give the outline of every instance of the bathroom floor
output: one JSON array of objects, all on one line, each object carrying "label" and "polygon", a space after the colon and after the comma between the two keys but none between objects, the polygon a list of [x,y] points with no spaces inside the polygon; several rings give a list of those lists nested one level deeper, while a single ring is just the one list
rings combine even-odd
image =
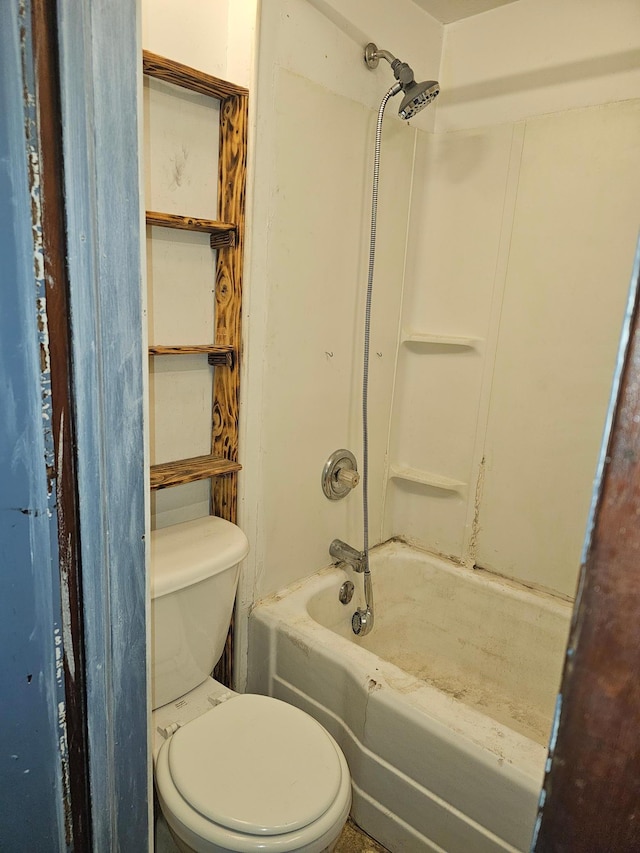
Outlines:
[{"label": "bathroom floor", "polygon": [[365,833],[354,823],[349,819],[341,835],[335,848],[334,853],[388,853],[387,849],[381,845]]},{"label": "bathroom floor", "polygon": [[[337,843],[334,853],[388,853],[387,849],[368,836],[349,819]],[[179,853],[174,843],[162,815],[156,820],[155,833],[155,853]]]}]

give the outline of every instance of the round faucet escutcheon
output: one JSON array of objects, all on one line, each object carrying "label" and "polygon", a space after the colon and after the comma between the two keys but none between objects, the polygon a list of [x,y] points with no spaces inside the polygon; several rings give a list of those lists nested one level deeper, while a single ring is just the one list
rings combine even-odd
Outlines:
[{"label": "round faucet escutcheon", "polygon": [[338,500],[347,496],[360,482],[360,475],[357,470],[357,463],[354,454],[346,449],[340,449],[333,452],[326,461],[323,468],[321,480],[323,492],[329,500]]}]

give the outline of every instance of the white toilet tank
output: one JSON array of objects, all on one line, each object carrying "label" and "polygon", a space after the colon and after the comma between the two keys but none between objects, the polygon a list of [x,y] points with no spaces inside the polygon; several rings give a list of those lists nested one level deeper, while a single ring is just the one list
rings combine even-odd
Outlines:
[{"label": "white toilet tank", "polygon": [[239,564],[249,551],[247,536],[235,525],[218,517],[209,516],[151,532],[151,625],[153,649],[152,670],[152,708],[156,709],[182,696],[201,683],[210,675],[223,650],[231,617],[237,584]]}]

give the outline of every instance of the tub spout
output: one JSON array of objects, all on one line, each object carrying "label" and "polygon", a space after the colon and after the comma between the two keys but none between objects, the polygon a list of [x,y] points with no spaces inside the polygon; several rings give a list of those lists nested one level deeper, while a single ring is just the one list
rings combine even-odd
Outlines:
[{"label": "tub spout", "polygon": [[334,539],[329,548],[329,552],[332,557],[337,560],[349,564],[356,572],[360,573],[365,570],[364,552],[359,551],[341,540]]}]

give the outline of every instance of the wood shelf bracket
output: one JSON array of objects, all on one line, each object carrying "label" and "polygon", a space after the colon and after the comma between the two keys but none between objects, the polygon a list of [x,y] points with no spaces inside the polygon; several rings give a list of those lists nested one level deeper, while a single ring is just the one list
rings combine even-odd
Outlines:
[{"label": "wood shelf bracket", "polygon": [[212,249],[235,246],[237,238],[237,226],[232,223],[153,211],[146,211],[146,224],[150,226],[162,227],[193,232],[206,233],[210,235],[210,245]]},{"label": "wood shelf bracket", "polygon": [[148,349],[150,356],[172,355],[187,355],[192,354],[203,355],[207,355],[208,359],[208,364],[212,366],[221,366],[233,368],[235,364],[235,347],[231,346],[206,345],[150,345]]}]

